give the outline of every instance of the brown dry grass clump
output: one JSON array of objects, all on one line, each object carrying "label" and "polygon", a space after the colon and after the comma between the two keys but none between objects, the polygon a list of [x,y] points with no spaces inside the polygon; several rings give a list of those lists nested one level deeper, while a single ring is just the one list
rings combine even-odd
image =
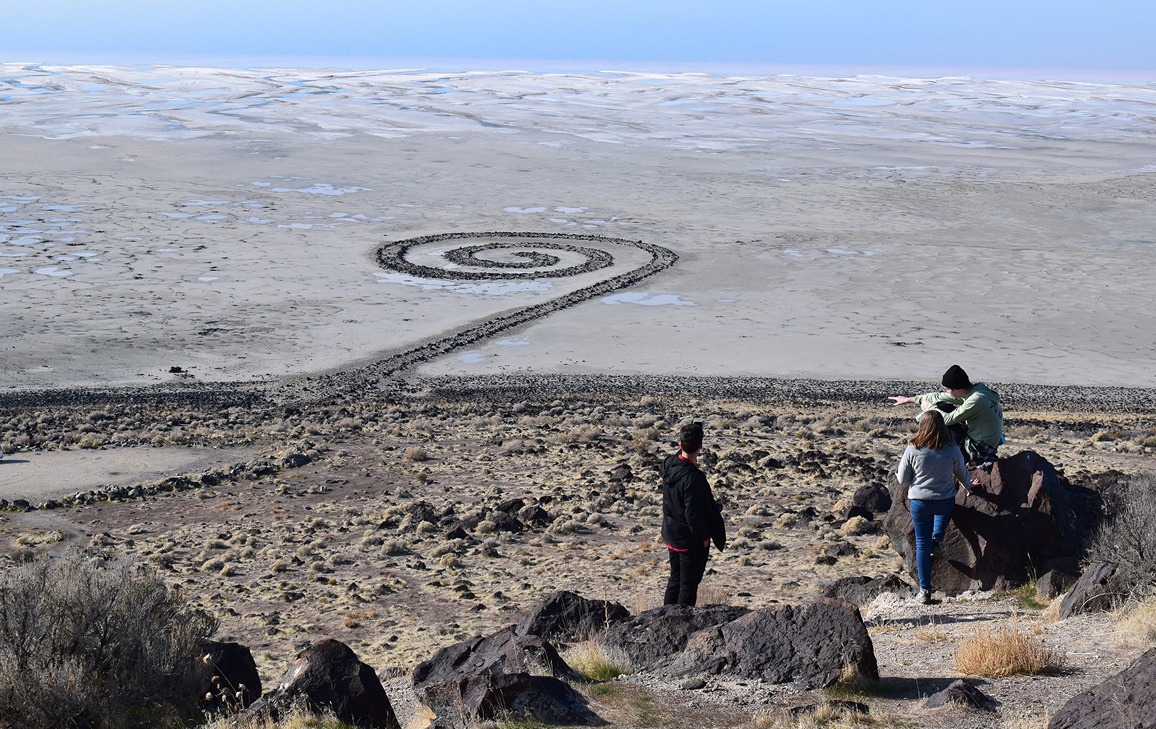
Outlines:
[{"label": "brown dry grass clump", "polygon": [[949,642],[951,639],[950,635],[941,626],[936,623],[934,619],[931,619],[928,625],[922,626],[916,630],[910,638],[911,642],[933,643],[940,642]]},{"label": "brown dry grass clump", "polygon": [[880,727],[894,725],[893,717],[873,717],[869,714],[860,713],[846,707],[825,701],[815,706],[813,711],[804,712],[794,715],[785,711],[758,714],[752,719],[752,729],[851,729],[859,727]]},{"label": "brown dry grass clump", "polygon": [[405,450],[404,455],[404,460],[411,462],[423,462],[429,459],[429,455],[425,449],[420,447],[412,447]]},{"label": "brown dry grass clump", "polygon": [[960,642],[954,656],[954,668],[962,674],[974,676],[1001,677],[1019,674],[1035,675],[1054,672],[1063,666],[1063,653],[1049,649],[1037,638],[1010,625],[976,628],[971,635]]},{"label": "brown dry grass clump", "polygon": [[1017,715],[1005,718],[1002,729],[1046,729],[1050,721],[1048,716],[1037,714],[1026,714],[1022,715]]},{"label": "brown dry grass clump", "polygon": [[1148,597],[1125,606],[1116,628],[1118,638],[1118,642],[1121,647],[1133,647],[1146,648],[1156,645],[1156,597]]},{"label": "brown dry grass clump", "polygon": [[712,605],[731,605],[731,591],[726,588],[714,585],[700,585],[697,595],[697,604],[701,606]]}]

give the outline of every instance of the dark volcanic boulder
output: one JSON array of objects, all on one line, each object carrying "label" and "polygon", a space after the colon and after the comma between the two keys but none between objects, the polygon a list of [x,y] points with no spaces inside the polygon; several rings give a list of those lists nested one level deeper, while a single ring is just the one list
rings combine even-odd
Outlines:
[{"label": "dark volcanic boulder", "polygon": [[409,505],[406,510],[407,514],[411,517],[412,522],[415,527],[419,524],[424,521],[436,524],[439,520],[437,514],[431,505],[424,501],[418,501]]},{"label": "dark volcanic boulder", "polygon": [[[1077,555],[1101,510],[1101,499],[1095,492],[1062,479],[1051,464],[1034,452],[1026,451],[996,462],[991,474],[975,471],[981,482],[970,496],[960,489],[943,544],[943,557],[932,562],[932,582],[935,588],[950,592],[1021,584],[1027,581],[1032,566],[1043,565],[1049,560]],[[902,555],[911,577],[916,575],[914,537],[906,489],[891,476],[892,507],[883,522],[893,547]]]},{"label": "dark volcanic boulder", "polygon": [[275,722],[297,702],[303,700],[309,708],[315,711],[332,711],[336,718],[343,722],[368,729],[400,729],[389,700],[374,670],[366,664],[361,662],[349,647],[337,640],[326,639],[311,645],[301,652],[289,666],[278,687],[251,705],[238,722],[255,721],[266,715]]},{"label": "dark volcanic boulder", "polygon": [[892,499],[888,490],[880,485],[876,484],[866,484],[857,488],[852,497],[852,502],[846,513],[841,516],[846,520],[854,516],[862,516],[870,520],[874,520],[874,515],[888,512],[892,505]]},{"label": "dark volcanic boulder", "polygon": [[1096,686],[1073,697],[1054,715],[1048,725],[1048,729],[1136,729],[1156,727],[1156,647],[1145,653],[1126,669]]},{"label": "dark volcanic boulder", "polygon": [[875,597],[885,592],[893,592],[905,595],[913,593],[914,589],[911,585],[906,584],[897,576],[892,574],[877,577],[859,576],[851,576],[838,579],[822,588],[822,597],[838,599],[860,606],[870,603]]},{"label": "dark volcanic boulder", "polygon": [[550,643],[538,635],[518,635],[511,626],[487,637],[478,637],[439,649],[432,658],[419,664],[414,670],[412,677],[414,688],[420,694],[426,686],[477,676],[527,672],[543,668],[549,670],[555,677],[570,678],[575,674]]},{"label": "dark volcanic boulder", "polygon": [[519,510],[517,516],[525,524],[529,524],[536,527],[542,527],[547,526],[553,522],[554,517],[547,511],[541,507],[536,505],[528,505]]},{"label": "dark volcanic boulder", "polygon": [[1108,611],[1124,600],[1128,587],[1121,584],[1117,574],[1116,565],[1108,562],[1097,562],[1088,566],[1061,602],[1060,615],[1064,618],[1083,613]]},{"label": "dark volcanic boulder", "polygon": [[630,617],[629,612],[620,604],[602,600],[590,600],[568,591],[558,591],[547,597],[526,616],[516,628],[517,635],[537,635],[550,640],[574,641],[584,639],[612,624]]},{"label": "dark volcanic boulder", "polygon": [[518,519],[503,511],[494,511],[487,515],[487,519],[494,523],[496,532],[505,532],[520,533],[524,528],[523,523]]},{"label": "dark volcanic boulder", "polygon": [[605,724],[588,707],[583,699],[565,683],[555,678],[521,673],[484,675],[431,685],[422,692],[422,701],[436,715],[432,725],[464,729],[490,719],[503,719],[511,715],[549,723],[571,725],[588,725]]},{"label": "dark volcanic boulder", "polygon": [[625,482],[633,480],[634,476],[631,466],[624,463],[618,465],[613,469],[608,472],[610,482],[611,481],[620,481]]},{"label": "dark volcanic boulder", "polygon": [[495,506],[495,511],[504,512],[510,514],[515,514],[525,506],[525,501],[520,498],[512,498],[501,502]]},{"label": "dark volcanic boulder", "polygon": [[255,662],[249,648],[234,642],[221,642],[210,640],[201,640],[201,654],[208,671],[208,684],[205,689],[205,694],[214,697],[204,704],[204,711],[215,713],[248,707],[262,695],[261,683]]},{"label": "dark volcanic boulder", "polygon": [[924,709],[937,708],[948,705],[963,706],[988,711],[993,711],[998,703],[966,680],[960,679],[953,682],[946,688],[930,696],[923,705]]},{"label": "dark volcanic boulder", "polygon": [[1037,596],[1042,600],[1051,600],[1076,583],[1078,579],[1076,575],[1057,569],[1053,569],[1048,571],[1036,581]]},{"label": "dark volcanic boulder", "polygon": [[687,643],[684,649],[655,668],[657,674],[674,677],[707,674],[721,674],[776,683],[796,682],[800,687],[810,689],[834,685],[847,671],[875,682],[879,677],[871,639],[856,607],[840,600],[821,599],[802,606],[774,606],[747,613],[730,622],[698,631]]},{"label": "dark volcanic boulder", "polygon": [[821,547],[820,551],[824,556],[833,557],[852,557],[857,556],[860,552],[858,548],[852,543],[844,541],[833,543]]},{"label": "dark volcanic boulder", "polygon": [[676,605],[665,605],[611,625],[598,637],[605,645],[622,649],[629,658],[635,670],[645,670],[663,662],[684,648],[695,633],[704,629],[730,622],[749,612],[747,608],[717,605],[702,607],[692,607]]}]

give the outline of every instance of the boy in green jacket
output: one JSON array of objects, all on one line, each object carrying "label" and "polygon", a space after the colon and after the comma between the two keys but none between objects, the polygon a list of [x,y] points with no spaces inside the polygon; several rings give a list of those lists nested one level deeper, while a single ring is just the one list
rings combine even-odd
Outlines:
[{"label": "boy in green jacket", "polygon": [[890,396],[896,406],[911,403],[918,404],[923,412],[934,407],[942,412],[945,424],[954,435],[958,435],[961,428],[965,433],[957,442],[963,451],[969,468],[977,467],[989,472],[997,457],[997,447],[1003,443],[1003,417],[998,393],[981,383],[972,383],[964,370],[956,364],[944,373],[942,380],[945,392],[928,393],[912,397],[904,396]]}]

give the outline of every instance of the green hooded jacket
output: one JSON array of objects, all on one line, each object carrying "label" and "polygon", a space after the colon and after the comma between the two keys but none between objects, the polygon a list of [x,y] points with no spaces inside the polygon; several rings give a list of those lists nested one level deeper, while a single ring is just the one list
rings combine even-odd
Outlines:
[{"label": "green hooded jacket", "polygon": [[939,403],[949,403],[956,406],[952,412],[944,414],[944,423],[949,426],[959,423],[966,424],[968,438],[986,443],[994,447],[1001,444],[1003,425],[1003,417],[997,393],[981,383],[975,383],[967,397],[963,399],[952,397],[948,392],[929,393],[916,396],[916,402],[924,412]]}]

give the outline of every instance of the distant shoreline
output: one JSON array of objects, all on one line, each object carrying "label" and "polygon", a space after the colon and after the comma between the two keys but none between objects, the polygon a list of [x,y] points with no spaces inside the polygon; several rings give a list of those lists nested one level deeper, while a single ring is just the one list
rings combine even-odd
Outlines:
[{"label": "distant shoreline", "polygon": [[865,65],[778,63],[754,63],[588,59],[468,58],[438,57],[254,55],[166,55],[146,53],[100,53],[0,50],[0,63],[20,63],[49,66],[75,65],[140,66],[198,66],[245,69],[413,70],[455,72],[508,70],[536,73],[580,73],[705,74],[719,76],[801,76],[835,78],[858,76],[876,76],[925,79],[930,78],[963,77],[985,80],[1034,81],[1050,80],[1097,83],[1147,84],[1156,81],[1156,70],[1124,69],[1025,67]]},{"label": "distant shoreline", "polygon": [[[781,402],[794,400],[857,403],[883,403],[889,395],[912,394],[939,390],[936,381],[827,379],[779,377],[727,377],[660,375],[542,375],[425,376],[398,379],[381,389],[343,393],[307,405],[322,407],[352,400],[426,397],[450,401],[477,399],[495,401],[572,397],[674,396],[692,398],[749,400],[755,402]],[[193,384],[171,384],[142,387],[80,387],[0,391],[0,409],[17,409],[58,406],[159,405],[277,407],[295,404],[268,396],[270,391],[280,388],[281,382],[251,383],[208,382]],[[1005,410],[1028,407],[1073,411],[1156,411],[1156,388],[1134,387],[1053,385],[990,382],[1001,395]]]}]

